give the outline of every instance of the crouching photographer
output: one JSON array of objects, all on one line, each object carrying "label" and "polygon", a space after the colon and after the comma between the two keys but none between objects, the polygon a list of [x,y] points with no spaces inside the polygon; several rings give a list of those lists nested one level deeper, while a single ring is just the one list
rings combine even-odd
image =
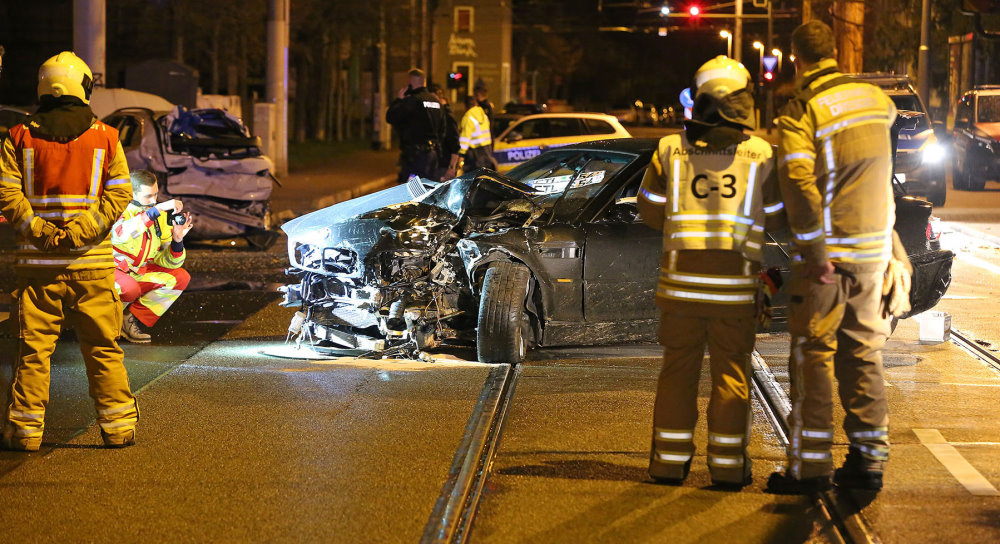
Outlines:
[{"label": "crouching photographer", "polygon": [[130,175],[133,192],[133,199],[113,227],[111,236],[116,266],[115,283],[125,307],[120,337],[134,343],[149,343],[152,337],[142,327],[152,327],[177,299],[189,283],[190,275],[182,268],[186,256],[183,239],[192,227],[191,213],[184,212],[181,200],[168,200],[157,204],[158,188],[156,177],[147,170],[135,170]]}]

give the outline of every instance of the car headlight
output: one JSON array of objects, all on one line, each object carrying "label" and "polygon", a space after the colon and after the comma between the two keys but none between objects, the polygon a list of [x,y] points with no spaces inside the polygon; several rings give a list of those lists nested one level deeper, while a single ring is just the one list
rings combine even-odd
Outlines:
[{"label": "car headlight", "polygon": [[938,143],[929,143],[924,148],[922,152],[922,160],[923,164],[938,164],[945,158],[946,152],[945,147]]}]

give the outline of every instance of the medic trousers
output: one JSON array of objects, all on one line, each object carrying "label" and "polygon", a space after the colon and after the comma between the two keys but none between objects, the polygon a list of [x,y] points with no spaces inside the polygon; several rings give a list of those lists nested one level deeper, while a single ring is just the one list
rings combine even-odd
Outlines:
[{"label": "medic trousers", "polygon": [[44,413],[49,398],[50,360],[64,321],[73,323],[83,357],[90,386],[89,391],[97,412],[97,421],[104,433],[111,435],[133,434],[138,417],[138,411],[135,399],[131,392],[123,359],[123,352],[116,342],[121,326],[121,303],[114,287],[114,277],[111,269],[74,272],[70,279],[52,279],[58,276],[19,278],[19,288],[13,293],[19,336],[19,351],[14,364],[13,379],[3,421],[4,440],[21,449],[37,449],[41,442],[44,429]]},{"label": "medic trousers", "polygon": [[751,474],[751,461],[746,451],[752,415],[748,379],[751,353],[755,342],[755,321],[753,317],[696,317],[665,311],[661,313],[660,340],[664,347],[663,367],[659,376],[654,411],[654,425],[649,474],[655,478],[683,479],[687,475],[686,467],[695,452],[693,437],[698,414],[699,383],[706,345],[709,351],[712,386],[708,409],[708,466],[713,481],[724,483],[741,483]]},{"label": "medic trousers", "polygon": [[115,269],[115,285],[124,303],[131,303],[129,310],[138,320],[148,327],[152,327],[177,299],[188,285],[191,276],[183,269],[169,269],[153,264],[147,264],[140,273],[129,273]]},{"label": "medic trousers", "polygon": [[890,332],[889,319],[882,316],[881,293],[885,264],[867,265],[839,263],[834,284],[821,284],[802,277],[798,269],[793,268],[790,284],[789,330],[791,338],[789,369],[791,386],[790,441],[787,452],[789,475],[799,479],[829,475],[833,470],[831,450],[833,439],[833,377],[838,380],[840,397],[846,416],[843,424],[852,448],[856,450],[874,467],[879,467],[889,458],[888,413],[884,384],[881,351]]}]

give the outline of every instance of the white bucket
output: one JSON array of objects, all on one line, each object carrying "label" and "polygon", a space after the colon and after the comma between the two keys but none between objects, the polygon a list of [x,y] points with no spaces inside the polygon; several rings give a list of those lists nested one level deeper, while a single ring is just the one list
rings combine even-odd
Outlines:
[{"label": "white bucket", "polygon": [[920,314],[915,317],[919,324],[919,341],[922,343],[939,343],[948,341],[950,338],[951,318],[949,313],[937,311],[928,311]]}]

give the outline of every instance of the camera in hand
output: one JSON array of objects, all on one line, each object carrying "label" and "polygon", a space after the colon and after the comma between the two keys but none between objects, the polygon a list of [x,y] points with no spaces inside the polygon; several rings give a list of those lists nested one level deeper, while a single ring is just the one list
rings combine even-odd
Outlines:
[{"label": "camera in hand", "polygon": [[176,212],[172,210],[167,210],[167,224],[172,226],[183,225],[185,222],[185,216],[181,213]]}]

